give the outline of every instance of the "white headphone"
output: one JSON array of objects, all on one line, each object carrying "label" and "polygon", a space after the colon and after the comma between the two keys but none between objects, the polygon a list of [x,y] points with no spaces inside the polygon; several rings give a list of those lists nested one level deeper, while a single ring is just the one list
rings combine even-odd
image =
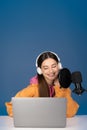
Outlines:
[{"label": "white headphone", "polygon": [[40,66],[39,68],[38,65],[38,60],[40,56],[44,53],[49,52],[53,54],[57,57],[59,63],[58,64],[59,69],[62,69],[62,65],[60,61],[60,59],[57,54],[51,51],[46,51],[41,53],[37,56],[36,60],[36,64],[37,72],[40,76],[42,73]]}]

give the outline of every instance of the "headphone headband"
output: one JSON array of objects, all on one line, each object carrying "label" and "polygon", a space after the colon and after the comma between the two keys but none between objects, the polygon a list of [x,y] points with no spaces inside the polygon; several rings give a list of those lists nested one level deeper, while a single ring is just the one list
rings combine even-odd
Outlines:
[{"label": "headphone headband", "polygon": [[57,57],[57,58],[60,63],[60,59],[59,56],[55,53],[51,51],[45,51],[41,53],[37,56],[36,61],[36,67],[38,67],[38,63],[37,63],[40,56],[44,53],[49,52],[53,54]]}]

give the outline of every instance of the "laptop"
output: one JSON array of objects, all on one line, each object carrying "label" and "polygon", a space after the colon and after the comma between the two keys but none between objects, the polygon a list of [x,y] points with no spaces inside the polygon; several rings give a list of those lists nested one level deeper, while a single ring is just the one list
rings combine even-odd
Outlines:
[{"label": "laptop", "polygon": [[39,98],[35,97],[37,98],[27,97],[29,98],[24,97],[18,98],[20,97],[12,97],[13,111],[13,118],[14,126],[17,127],[21,127],[38,128],[62,128],[66,127],[66,98],[46,98],[48,97],[43,98]]}]

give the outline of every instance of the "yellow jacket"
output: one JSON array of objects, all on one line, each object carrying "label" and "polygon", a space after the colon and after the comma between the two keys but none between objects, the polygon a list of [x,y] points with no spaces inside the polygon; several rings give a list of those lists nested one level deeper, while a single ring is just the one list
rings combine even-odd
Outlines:
[{"label": "yellow jacket", "polygon": [[[70,88],[64,89],[65,88],[61,88],[58,86],[54,86],[55,92],[55,96],[53,97],[59,97],[57,98],[63,97],[67,98],[67,110],[66,115],[67,117],[71,117],[75,115],[77,113],[79,106],[76,101],[73,100],[71,96],[71,92]],[[29,85],[25,88],[17,93],[15,96],[16,97],[39,97],[38,88],[38,84],[32,84],[30,85]],[[11,102],[7,102],[5,103],[8,115],[12,117],[13,116],[12,107],[12,102],[10,101]]]}]

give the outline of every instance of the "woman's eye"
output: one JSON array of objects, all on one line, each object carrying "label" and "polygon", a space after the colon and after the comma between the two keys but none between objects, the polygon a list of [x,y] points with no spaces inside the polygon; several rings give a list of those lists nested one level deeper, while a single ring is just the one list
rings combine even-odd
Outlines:
[{"label": "woman's eye", "polygon": [[56,68],[56,65],[55,65],[53,66],[52,67],[52,68]]},{"label": "woman's eye", "polygon": [[44,68],[44,70],[47,70],[49,68]]}]

